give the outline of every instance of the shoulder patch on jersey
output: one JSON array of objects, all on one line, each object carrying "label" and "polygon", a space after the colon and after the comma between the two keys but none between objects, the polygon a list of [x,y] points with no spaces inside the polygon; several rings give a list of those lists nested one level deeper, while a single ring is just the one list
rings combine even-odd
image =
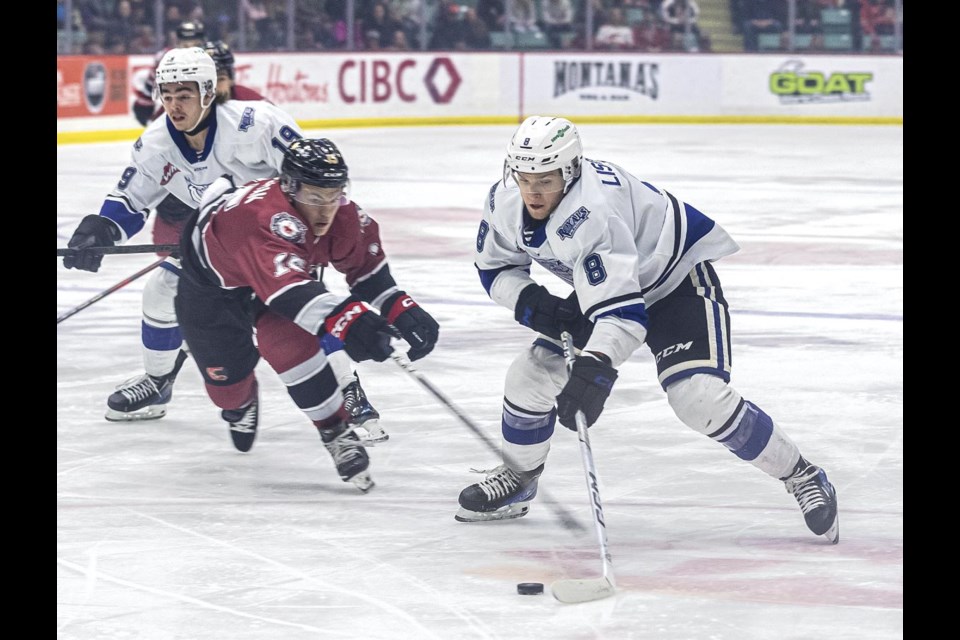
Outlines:
[{"label": "shoulder patch on jersey", "polygon": [[490,189],[488,194],[489,202],[489,208],[492,214],[495,208],[495,194],[498,186],[500,182],[494,183]]},{"label": "shoulder patch on jersey", "polygon": [[372,220],[369,215],[364,212],[358,205],[356,210],[359,222],[361,228],[369,226]]},{"label": "shoulder patch on jersey", "polygon": [[377,256],[380,252],[380,245],[377,243],[371,243],[368,247],[368,252],[372,255]]},{"label": "shoulder patch on jersey", "polygon": [[134,146],[135,151],[141,151],[143,146],[142,139],[143,138],[137,137],[139,138],[135,141]]},{"label": "shoulder patch on jersey", "polygon": [[590,211],[582,206],[567,218],[557,230],[557,234],[561,239],[572,238],[576,231],[588,218]]},{"label": "shoulder patch on jersey", "polygon": [[246,107],[242,114],[239,125],[238,130],[245,133],[250,127],[254,126],[255,122],[254,118],[255,114],[255,109],[252,107]]},{"label": "shoulder patch on jersey", "polygon": [[160,181],[160,185],[164,186],[170,182],[176,174],[181,170],[171,163],[166,163],[165,167],[164,165],[162,176]]},{"label": "shoulder patch on jersey", "polygon": [[285,212],[281,212],[273,215],[270,224],[271,230],[274,234],[283,239],[298,244],[302,244],[307,230],[306,225],[300,220],[291,214]]}]

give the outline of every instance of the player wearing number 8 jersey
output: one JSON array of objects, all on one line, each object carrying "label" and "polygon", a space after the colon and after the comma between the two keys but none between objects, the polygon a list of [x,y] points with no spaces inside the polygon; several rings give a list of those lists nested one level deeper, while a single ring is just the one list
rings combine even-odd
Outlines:
[{"label": "player wearing number 8 jersey", "polygon": [[[582,411],[589,426],[597,420],[618,376],[617,368],[645,342],[654,355],[660,383],[674,412],[685,425],[727,447],[732,453],[785,484],[797,500],[809,529],[835,543],[839,537],[836,493],[823,471],[805,460],[794,443],[760,407],[743,397],[730,385],[731,355],[729,311],[713,262],[738,250],[736,242],[717,224],[689,203],[609,162],[584,158],[578,131],[568,119],[534,116],[525,120],[509,142],[502,180],[490,187],[476,243],[475,262],[482,283],[491,298],[514,312],[515,319],[541,335],[513,361],[506,378],[501,422],[505,465],[461,492],[458,521],[495,520],[525,515],[544,467],[556,421],[576,431],[576,412]],[[567,299],[554,296],[530,276],[534,261],[574,288]],[[571,332],[580,351],[568,376],[559,340],[563,331]]]}]

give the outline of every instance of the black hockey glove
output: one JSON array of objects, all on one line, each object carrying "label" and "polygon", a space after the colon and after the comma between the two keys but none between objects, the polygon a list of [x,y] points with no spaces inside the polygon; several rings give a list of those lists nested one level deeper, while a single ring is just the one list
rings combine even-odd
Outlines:
[{"label": "black hockey glove", "polygon": [[347,354],[356,362],[361,362],[366,360],[385,361],[393,351],[390,342],[391,338],[400,338],[396,330],[365,304],[349,297],[334,309],[325,320],[325,330],[342,341]]},{"label": "black hockey glove", "polygon": [[106,217],[95,214],[91,214],[84,217],[68,242],[68,248],[79,250],[64,257],[63,264],[68,269],[75,268],[96,273],[99,269],[103,258],[103,253],[85,250],[89,247],[101,246],[114,246],[121,238],[120,228],[112,221]]},{"label": "black hockey glove", "polygon": [[439,324],[408,295],[403,291],[398,291],[385,301],[382,308],[389,323],[397,328],[411,347],[407,353],[410,360],[415,361],[425,356],[432,351],[438,339]]},{"label": "black hockey glove", "polygon": [[530,284],[521,291],[515,310],[515,319],[521,324],[555,339],[560,339],[562,331],[569,331],[574,338],[575,347],[582,348],[586,343],[594,326],[582,315],[575,291],[564,300],[551,294],[542,285]]},{"label": "black hockey glove", "polygon": [[557,397],[557,409],[558,417],[562,425],[573,431],[577,430],[575,416],[577,411],[582,410],[589,428],[598,418],[618,376],[616,369],[595,357],[588,355],[577,356],[571,371],[570,379]]}]

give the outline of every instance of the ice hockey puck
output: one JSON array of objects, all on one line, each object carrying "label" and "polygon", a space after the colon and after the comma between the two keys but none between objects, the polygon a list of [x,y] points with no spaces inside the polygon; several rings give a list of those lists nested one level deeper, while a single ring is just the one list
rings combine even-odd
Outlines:
[{"label": "ice hockey puck", "polygon": [[517,586],[517,593],[523,595],[541,595],[544,591],[544,587],[543,583],[519,583]]}]

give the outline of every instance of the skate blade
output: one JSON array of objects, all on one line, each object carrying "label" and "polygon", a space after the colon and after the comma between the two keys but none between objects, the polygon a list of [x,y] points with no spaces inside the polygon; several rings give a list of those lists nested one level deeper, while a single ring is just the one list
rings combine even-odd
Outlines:
[{"label": "skate blade", "polygon": [[105,420],[113,422],[128,422],[160,419],[166,415],[166,405],[151,405],[132,412],[122,412],[108,408],[105,414]]},{"label": "skate blade", "polygon": [[376,485],[368,471],[363,471],[348,479],[347,481],[353,483],[361,492],[366,493]]},{"label": "skate blade", "polygon": [[494,511],[486,512],[479,512],[471,511],[461,507],[455,515],[455,520],[461,522],[471,522],[494,521],[520,518],[528,513],[529,509],[529,501],[515,503]]},{"label": "skate blade", "polygon": [[822,535],[832,544],[838,544],[839,540],[839,518],[838,514],[833,523],[829,529]]},{"label": "skate blade", "polygon": [[389,440],[389,436],[379,424],[379,420],[369,420],[364,423],[359,425],[355,425],[352,429],[360,440],[364,446],[373,446],[385,442]]}]

